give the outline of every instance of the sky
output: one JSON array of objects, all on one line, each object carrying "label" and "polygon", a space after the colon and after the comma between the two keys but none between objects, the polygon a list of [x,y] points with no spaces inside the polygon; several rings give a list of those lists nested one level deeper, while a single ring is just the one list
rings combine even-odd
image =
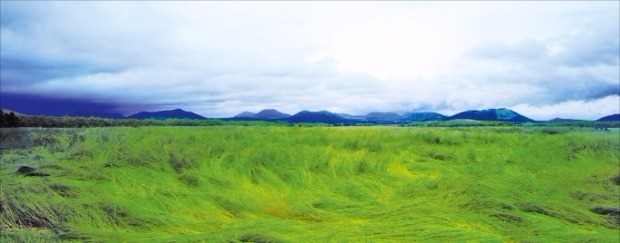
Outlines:
[{"label": "sky", "polygon": [[[620,1],[536,1],[494,2],[487,1],[391,2],[374,1],[354,2],[291,2],[248,1],[240,2],[140,2],[32,2],[0,1],[0,92],[3,108],[18,98],[33,97],[38,99],[62,100],[128,115],[138,112],[181,108],[208,117],[230,117],[242,112],[274,108],[290,114],[303,110],[324,110],[354,114],[365,114],[372,111],[408,112],[435,111],[449,116],[465,110],[506,107],[536,120],[556,118],[595,119],[620,112]],[[51,109],[37,106],[35,101],[30,109]]]}]

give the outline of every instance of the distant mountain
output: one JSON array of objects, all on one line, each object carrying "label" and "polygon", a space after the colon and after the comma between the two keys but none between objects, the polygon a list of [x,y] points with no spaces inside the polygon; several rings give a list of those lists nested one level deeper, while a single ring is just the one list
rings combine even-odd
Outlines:
[{"label": "distant mountain", "polygon": [[146,119],[150,118],[159,119],[176,118],[183,119],[204,119],[205,117],[199,115],[192,112],[185,111],[181,109],[177,109],[173,110],[169,110],[153,112],[140,112],[129,116],[126,118],[141,119]]},{"label": "distant mountain", "polygon": [[570,119],[559,118],[555,118],[548,121],[551,122],[571,122],[580,121],[582,120]]},{"label": "distant mountain", "polygon": [[620,121],[620,114],[614,114],[612,115],[606,116],[599,119],[596,121]]},{"label": "distant mountain", "polygon": [[523,122],[529,122],[533,121],[533,120],[517,113],[509,109],[503,108],[498,109],[476,110],[471,110],[462,112],[454,115],[448,118],[449,120],[460,119],[482,120],[485,121],[500,121]]},{"label": "distant mountain", "polygon": [[405,119],[404,118],[398,114],[393,112],[370,112],[365,116],[368,121],[370,122],[389,123],[401,122]]},{"label": "distant mountain", "polygon": [[94,117],[105,118],[120,119],[125,118],[124,116],[119,113],[112,112],[98,111],[86,111],[83,110],[76,112],[69,115],[69,116],[78,117]]},{"label": "distant mountain", "polygon": [[366,117],[364,116],[357,115],[353,115],[346,113],[333,113],[343,118],[347,119],[362,120],[366,120]]},{"label": "distant mountain", "polygon": [[290,117],[290,115],[278,111],[274,109],[265,109],[256,114],[255,113],[254,118],[263,119],[278,119]]},{"label": "distant mountain", "polygon": [[358,122],[354,120],[343,118],[335,114],[328,111],[320,111],[316,112],[308,111],[304,110],[285,119],[290,122],[297,123],[301,122],[316,123],[330,123],[332,124],[337,123],[341,123]]},{"label": "distant mountain", "polygon": [[251,112],[247,111],[245,111],[243,112],[238,114],[233,117],[234,118],[254,118],[256,114],[256,113]]},{"label": "distant mountain", "polygon": [[447,116],[438,113],[432,112],[410,112],[412,113],[407,113],[402,115],[406,120],[411,121],[426,121],[439,120],[443,120],[447,118]]}]

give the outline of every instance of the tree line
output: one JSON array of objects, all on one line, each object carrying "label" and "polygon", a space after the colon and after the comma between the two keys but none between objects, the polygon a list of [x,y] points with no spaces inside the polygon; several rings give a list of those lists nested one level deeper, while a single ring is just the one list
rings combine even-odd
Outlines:
[{"label": "tree line", "polygon": [[[74,117],[66,116],[60,117],[36,115],[17,115],[13,112],[6,113],[0,109],[0,127],[54,127],[63,128],[86,127],[110,127],[115,126],[126,127],[149,126],[216,126],[221,125],[244,126],[348,126],[352,125],[357,126],[366,126],[377,125],[368,123],[352,124],[303,123],[297,123],[293,124],[280,121],[274,121],[252,120],[253,121],[239,120],[201,119],[179,119],[175,118],[161,119],[116,119],[93,117]],[[597,121],[544,122],[515,123],[496,121],[428,121],[426,122],[416,122],[405,124],[399,124],[399,126],[419,126],[442,127],[496,126],[544,127],[592,127],[599,128],[620,127],[620,122],[616,121],[601,122]]]},{"label": "tree line", "polygon": [[6,113],[0,109],[0,127],[18,127],[19,125],[19,118],[14,112]]},{"label": "tree line", "polygon": [[149,126],[209,126],[222,125],[226,122],[220,120],[210,119],[174,119],[176,118],[162,120],[154,119],[114,119],[94,117],[76,117],[64,116],[60,117],[36,115],[17,115],[13,112],[6,113],[0,109],[0,127],[55,127],[62,128],[85,127],[97,127],[120,126],[126,127]]}]

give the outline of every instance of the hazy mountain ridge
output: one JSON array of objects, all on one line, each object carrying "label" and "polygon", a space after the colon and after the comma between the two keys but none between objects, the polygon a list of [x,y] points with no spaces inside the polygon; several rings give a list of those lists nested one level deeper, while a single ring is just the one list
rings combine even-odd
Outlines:
[{"label": "hazy mountain ridge", "polygon": [[[339,123],[361,123],[384,124],[405,123],[425,121],[458,120],[456,119],[491,121],[522,122],[533,122],[533,120],[509,109],[503,108],[497,109],[475,110],[465,111],[449,117],[439,113],[433,112],[411,112],[400,115],[394,112],[386,112],[378,111],[370,112],[365,115],[353,115],[345,113],[334,113],[327,111],[309,111],[305,110],[291,116],[276,118],[274,119],[295,123],[303,122],[316,123],[328,123],[332,124]],[[260,118],[256,115],[250,116],[251,112],[243,112],[229,119],[266,119]],[[268,111],[268,113],[281,114],[285,114],[275,110],[264,110],[256,114],[259,114],[264,111]],[[275,118],[266,118],[270,120]]]},{"label": "hazy mountain ridge", "polygon": [[559,118],[555,118],[548,121],[551,122],[577,122],[582,121],[584,120],[572,119]]},{"label": "hazy mountain ridge", "polygon": [[393,123],[404,122],[405,120],[402,116],[396,113],[392,112],[371,112],[366,115],[365,116],[366,120],[370,122],[381,123]]},{"label": "hazy mountain ridge", "polygon": [[290,115],[279,111],[274,109],[265,109],[253,115],[253,118],[264,119],[278,119],[290,117]]},{"label": "hazy mountain ridge", "polygon": [[161,119],[173,118],[184,119],[205,119],[205,117],[204,117],[192,112],[185,111],[181,109],[176,109],[172,110],[168,110],[152,112],[139,112],[135,114],[126,117],[128,118],[139,119],[150,119],[148,118]]},{"label": "hazy mountain ridge", "polygon": [[497,109],[475,110],[470,110],[459,113],[456,114],[447,118],[448,120],[463,119],[477,120],[486,121],[499,121],[522,122],[533,122],[534,120],[524,116],[509,109],[503,108]]},{"label": "hazy mountain ridge", "polygon": [[[491,121],[516,122],[536,122],[536,121],[507,108],[463,111],[452,116],[446,116],[442,114],[434,112],[412,112],[401,114],[390,112],[374,111],[364,115],[353,115],[346,113],[334,113],[325,110],[321,111],[309,111],[305,110],[292,115],[287,114],[274,109],[265,109],[257,113],[246,111],[240,113],[230,118],[218,118],[224,120],[268,120],[281,121],[295,123],[305,122],[312,123],[328,123],[332,124],[343,123],[359,123],[382,124],[406,123],[431,121],[454,120],[468,120]],[[148,112],[142,111],[128,116],[124,116],[118,113],[112,112],[93,111],[83,110],[77,111],[67,116],[76,117],[91,117],[117,119],[166,119],[170,118],[183,119],[206,119],[206,118],[193,112],[179,109]],[[554,118],[546,122],[580,122],[589,120],[562,118]],[[614,114],[592,121],[620,121],[620,114]],[[26,114],[9,109],[2,108],[6,113],[12,111],[19,116],[29,116],[33,114]]]},{"label": "hazy mountain ridge", "polygon": [[412,121],[426,121],[439,120],[443,120],[447,118],[447,116],[434,112],[409,112],[411,113],[406,113],[402,115],[405,119]]},{"label": "hazy mountain ridge", "polygon": [[294,123],[302,122],[315,123],[346,123],[357,122],[357,120],[347,119],[335,114],[328,111],[320,111],[316,112],[304,110],[289,117],[285,120]]},{"label": "hazy mountain ridge", "polygon": [[346,113],[333,113],[341,117],[347,119],[360,120],[364,120],[367,118],[363,115],[353,115]]},{"label": "hazy mountain ridge", "polygon": [[255,118],[253,117],[257,114],[252,112],[246,111],[245,111],[239,114],[234,116],[233,118]]},{"label": "hazy mountain ridge", "polygon": [[620,121],[620,114],[614,114],[612,115],[606,116],[599,119],[596,121]]}]

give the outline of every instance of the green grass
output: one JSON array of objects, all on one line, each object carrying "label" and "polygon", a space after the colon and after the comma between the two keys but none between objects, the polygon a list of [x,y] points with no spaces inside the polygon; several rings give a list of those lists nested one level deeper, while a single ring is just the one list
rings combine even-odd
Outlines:
[{"label": "green grass", "polygon": [[[414,128],[392,127],[224,127],[160,127],[21,130],[20,137],[2,145],[0,241],[88,240],[144,242],[193,241],[222,242],[226,241],[343,242],[471,241],[535,241],[575,241],[620,242],[619,227],[610,216],[594,214],[589,209],[595,206],[619,207],[620,187],[609,180],[620,171],[620,136],[618,130],[606,132],[589,129],[565,129],[550,133],[534,128]],[[14,173],[20,165],[27,165],[52,174],[48,177],[25,177]],[[18,131],[4,129],[5,136]]]}]

